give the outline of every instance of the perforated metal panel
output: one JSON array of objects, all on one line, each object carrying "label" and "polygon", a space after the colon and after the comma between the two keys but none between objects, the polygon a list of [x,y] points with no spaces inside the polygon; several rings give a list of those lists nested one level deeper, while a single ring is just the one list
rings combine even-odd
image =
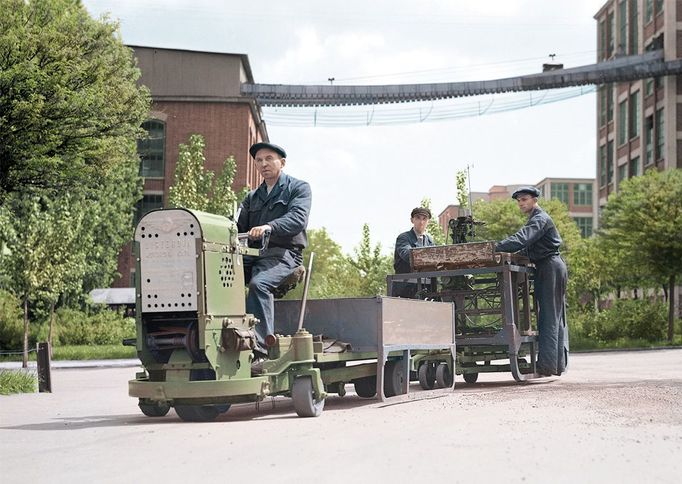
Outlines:
[{"label": "perforated metal panel", "polygon": [[197,240],[202,238],[200,224],[192,214],[183,210],[162,210],[152,212],[143,217],[136,229],[135,238],[140,247],[141,307],[143,312],[159,312],[196,311],[198,305]]}]

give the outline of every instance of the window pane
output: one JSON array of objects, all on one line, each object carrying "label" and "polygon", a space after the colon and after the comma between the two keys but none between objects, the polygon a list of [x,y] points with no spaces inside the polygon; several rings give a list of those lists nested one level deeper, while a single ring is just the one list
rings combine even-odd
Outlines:
[{"label": "window pane", "polygon": [[631,160],[630,159],[629,176],[632,177],[640,175],[639,164],[640,157],[636,157]]},{"label": "window pane", "polygon": [[626,140],[627,114],[627,105],[626,101],[622,101],[624,102],[619,103],[618,110],[618,145],[624,144]]},{"label": "window pane", "polygon": [[568,183],[551,183],[551,191],[552,197],[559,200],[568,206],[569,202],[569,198]]},{"label": "window pane", "polygon": [[600,181],[600,187],[606,186],[606,147],[607,146],[603,145],[599,147],[599,163],[600,171],[599,169]]},{"label": "window pane", "polygon": [[578,183],[574,185],[573,189],[574,197],[574,205],[579,206],[592,206],[592,183]]},{"label": "window pane", "polygon": [[574,219],[580,230],[582,237],[590,237],[592,234],[592,223],[593,217],[576,217]]},{"label": "window pane", "polygon": [[664,109],[662,108],[656,111],[656,160],[664,158]]},{"label": "window pane", "polygon": [[607,144],[607,154],[606,152],[607,158],[607,182],[608,184],[612,183],[613,177],[613,166],[614,152],[613,141],[609,141]]},{"label": "window pane", "polygon": [[608,84],[607,87],[607,122],[612,121],[613,119],[613,84]]},{"label": "window pane", "polygon": [[164,177],[164,158],[165,136],[165,124],[157,120],[151,120],[143,123],[141,127],[147,131],[147,137],[138,141],[138,154],[141,160],[140,171],[140,175],[144,177]]},{"label": "window pane", "polygon": [[640,112],[639,90],[631,95],[630,100],[630,109],[629,116],[630,124],[629,126],[630,138],[634,138],[639,136]]},{"label": "window pane", "polygon": [[163,208],[163,194],[144,194],[142,199],[136,204],[135,221],[135,226],[144,215],[150,211],[156,209]]},{"label": "window pane", "polygon": [[645,9],[644,22],[647,23],[651,21],[653,17],[653,0],[645,0]]},{"label": "window pane", "polygon": [[629,44],[630,48],[630,54],[634,55],[638,53],[638,32],[639,24],[637,20],[638,14],[637,4],[638,0],[630,0],[630,40]]}]

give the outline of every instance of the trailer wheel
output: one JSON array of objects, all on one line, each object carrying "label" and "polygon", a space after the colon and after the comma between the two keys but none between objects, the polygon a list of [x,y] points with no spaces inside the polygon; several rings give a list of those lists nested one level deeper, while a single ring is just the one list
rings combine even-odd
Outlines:
[{"label": "trailer wheel", "polygon": [[390,397],[402,394],[403,392],[403,386],[406,376],[404,370],[402,361],[398,360],[399,361],[390,361],[386,363],[385,368],[384,393],[386,397]]},{"label": "trailer wheel", "polygon": [[168,414],[170,407],[169,402],[159,401],[155,401],[143,399],[139,399],[138,405],[143,414],[149,417],[162,417]]},{"label": "trailer wheel", "polygon": [[213,421],[221,412],[223,406],[205,405],[176,405],[175,410],[177,414],[182,420],[190,422],[204,422]]},{"label": "trailer wheel", "polygon": [[478,373],[463,373],[463,377],[466,383],[471,384],[473,384],[477,382],[478,377]]},{"label": "trailer wheel", "polygon": [[365,377],[354,380],[353,382],[356,394],[362,398],[372,398],[376,396],[376,376],[368,376],[370,377]]},{"label": "trailer wheel", "polygon": [[426,361],[420,366],[418,371],[419,381],[421,388],[425,390],[430,390],[434,388],[436,377],[436,373],[434,363]]},{"label": "trailer wheel", "polygon": [[317,417],[321,415],[324,408],[325,399],[321,399],[315,402],[314,398],[312,380],[311,376],[303,376],[295,379],[292,387],[291,394],[295,410],[299,417]]},{"label": "trailer wheel", "polygon": [[448,365],[445,363],[440,363],[436,369],[436,381],[439,387],[445,388],[452,387],[453,383],[453,376]]}]

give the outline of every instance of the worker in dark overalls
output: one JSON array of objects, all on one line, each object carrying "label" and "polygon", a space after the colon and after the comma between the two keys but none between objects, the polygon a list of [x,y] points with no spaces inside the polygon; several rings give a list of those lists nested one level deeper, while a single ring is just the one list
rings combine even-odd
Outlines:
[{"label": "worker in dark overalls", "polygon": [[567,269],[564,261],[560,255],[559,248],[562,241],[553,220],[538,204],[539,189],[532,187],[522,187],[513,193],[512,198],[516,200],[521,211],[528,215],[528,221],[518,232],[498,243],[495,249],[499,252],[514,252],[523,251],[535,265],[535,297],[538,304],[538,313],[537,320],[539,349],[537,365],[537,372],[545,376],[559,375],[566,369],[568,360],[568,335],[565,305],[565,295],[567,283]]},{"label": "worker in dark overalls", "polygon": [[[412,210],[410,220],[413,226],[410,230],[402,233],[396,239],[394,255],[394,269],[396,274],[408,273],[412,272],[410,261],[410,248],[433,246],[434,242],[432,238],[426,231],[431,215],[430,209],[423,207],[417,207]],[[412,281],[394,282],[391,295],[408,298],[415,298],[417,291],[417,278]]]},{"label": "worker in dark overalls", "polygon": [[255,246],[265,232],[270,232],[268,249],[259,257],[244,257],[245,277],[249,285],[249,289],[246,304],[246,310],[260,320],[255,329],[258,347],[254,351],[256,360],[267,357],[265,338],[274,334],[274,300],[273,291],[301,265],[303,260],[302,251],[307,245],[306,229],[311,205],[311,190],[308,183],[285,174],[282,170],[286,162],[286,153],[284,149],[271,143],[262,142],[252,145],[249,151],[254,161],[255,167],[264,180],[259,187],[248,194],[241,205],[237,224],[240,232],[247,232],[251,241],[248,245]]}]

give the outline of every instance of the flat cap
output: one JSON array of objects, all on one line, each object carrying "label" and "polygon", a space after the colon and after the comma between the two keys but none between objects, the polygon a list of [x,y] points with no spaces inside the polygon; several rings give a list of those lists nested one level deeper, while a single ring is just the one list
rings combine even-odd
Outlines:
[{"label": "flat cap", "polygon": [[266,142],[261,142],[253,144],[250,148],[249,151],[250,155],[255,158],[257,152],[261,149],[267,148],[279,154],[282,158],[286,158],[286,154],[285,150],[281,147],[277,145]]},{"label": "flat cap", "polygon": [[512,195],[512,199],[517,199],[520,195],[525,194],[531,195],[532,196],[536,198],[540,196],[540,191],[536,188],[532,186],[523,186],[525,187],[521,187],[515,191]]},{"label": "flat cap", "polygon": [[428,217],[429,219],[433,217],[429,209],[424,207],[417,207],[412,210],[411,214],[411,218],[416,216],[417,215],[422,215]]}]

